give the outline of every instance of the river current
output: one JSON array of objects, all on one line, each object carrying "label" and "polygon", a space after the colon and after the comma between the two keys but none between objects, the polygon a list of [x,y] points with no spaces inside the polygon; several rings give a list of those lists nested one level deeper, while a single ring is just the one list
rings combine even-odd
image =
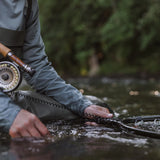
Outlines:
[{"label": "river current", "polygon": [[[7,134],[0,133],[0,160],[63,160],[111,160],[156,160],[160,159],[160,154],[159,150],[160,144],[160,140],[141,136],[126,134],[126,133],[114,131],[112,128],[108,128],[102,125],[100,126],[88,126],[80,121],[53,121],[46,124],[51,134],[49,137],[41,138],[42,139],[29,138],[11,139]],[[82,91],[86,95],[91,95],[99,98],[109,105],[114,110],[116,117],[123,118],[131,116],[154,115],[160,115],[160,84],[158,80],[151,79],[147,80],[131,79],[112,79],[103,77],[105,78],[90,79],[86,78],[76,79],[68,79],[67,82],[70,83]]]}]

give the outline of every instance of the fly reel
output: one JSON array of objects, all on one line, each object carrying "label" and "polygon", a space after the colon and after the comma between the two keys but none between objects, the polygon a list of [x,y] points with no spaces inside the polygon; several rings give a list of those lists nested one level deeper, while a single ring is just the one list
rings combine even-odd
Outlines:
[{"label": "fly reel", "polygon": [[4,92],[10,92],[14,90],[18,87],[21,82],[22,78],[21,77],[21,73],[17,65],[11,62],[7,61],[1,61],[0,64],[0,87],[3,91]]},{"label": "fly reel", "polygon": [[10,92],[14,90],[18,87],[21,82],[22,78],[21,77],[21,73],[19,69],[19,68],[25,72],[29,73],[30,76],[33,76],[35,72],[35,70],[31,68],[31,67],[26,64],[20,59],[15,55],[13,53],[11,50],[12,49],[7,48],[7,47],[0,43],[0,54],[4,55],[2,56],[4,57],[10,60],[11,61],[1,61],[0,64],[0,90],[1,88],[3,92]]}]

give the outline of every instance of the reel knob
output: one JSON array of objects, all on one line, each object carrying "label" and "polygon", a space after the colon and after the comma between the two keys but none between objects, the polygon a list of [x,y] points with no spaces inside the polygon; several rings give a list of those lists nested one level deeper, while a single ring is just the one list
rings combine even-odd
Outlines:
[{"label": "reel knob", "polygon": [[9,75],[8,74],[4,74],[1,76],[4,81],[8,80],[9,79]]}]

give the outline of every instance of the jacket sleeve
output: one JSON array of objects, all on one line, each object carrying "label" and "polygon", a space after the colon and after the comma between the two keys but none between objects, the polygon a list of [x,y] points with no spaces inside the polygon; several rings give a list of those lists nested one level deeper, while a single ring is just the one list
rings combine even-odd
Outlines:
[{"label": "jacket sleeve", "polygon": [[27,74],[24,75],[25,78],[30,85],[40,93],[42,93],[53,98],[60,103],[65,105],[67,108],[80,115],[83,115],[84,110],[87,106],[91,105],[91,102],[83,97],[83,95],[75,88],[71,85],[66,83],[57,73],[55,70],[48,61],[48,59],[45,52],[45,48],[40,33],[40,25],[39,20],[38,5],[36,0],[34,1],[33,2],[33,6],[34,10],[32,9],[31,15],[27,24],[26,36],[23,51],[23,61],[28,64],[33,68],[37,71],[36,72],[33,77],[31,77]]},{"label": "jacket sleeve", "polygon": [[2,92],[0,92],[0,131],[8,132],[10,127],[11,126],[13,122],[20,110],[20,107],[15,104],[7,95]]}]

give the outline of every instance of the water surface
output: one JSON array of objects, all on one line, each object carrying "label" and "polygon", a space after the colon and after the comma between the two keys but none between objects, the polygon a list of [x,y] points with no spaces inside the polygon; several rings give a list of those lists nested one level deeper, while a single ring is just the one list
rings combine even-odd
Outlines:
[{"label": "water surface", "polygon": [[[0,134],[0,160],[11,160],[44,160],[44,159],[48,160],[52,159],[59,160],[81,160],[79,159],[88,160],[106,160],[137,160],[141,159],[150,160],[156,160],[160,159],[160,154],[159,150],[160,144],[160,140],[134,135],[124,133],[120,132],[116,132],[112,129],[107,128],[104,126],[92,127],[94,126],[87,126],[81,121],[56,121],[46,124],[52,136],[41,139],[19,139],[11,140],[8,135]],[[115,111],[117,116],[120,118],[131,116],[160,114],[160,109],[159,111],[160,103],[160,85],[159,81],[152,80],[123,79],[119,80],[116,79],[101,78],[97,79],[69,79],[68,82],[72,84],[78,88],[83,90],[85,95],[92,95],[96,96],[106,102]]]}]

